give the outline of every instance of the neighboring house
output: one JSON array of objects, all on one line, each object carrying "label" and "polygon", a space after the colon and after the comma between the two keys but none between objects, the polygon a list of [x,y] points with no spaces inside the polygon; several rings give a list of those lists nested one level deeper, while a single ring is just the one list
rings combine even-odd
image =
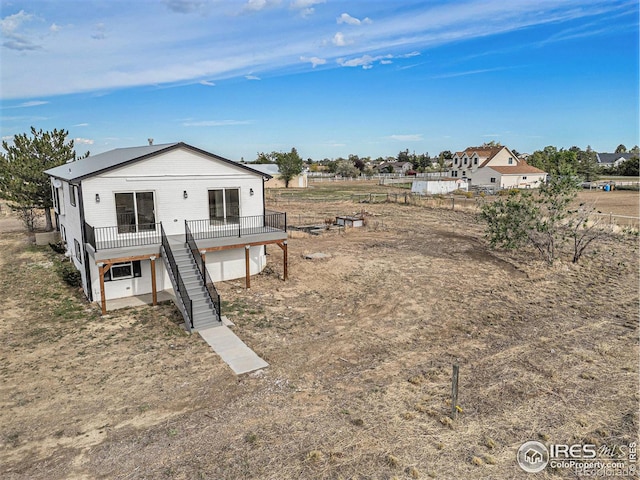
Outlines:
[{"label": "neighboring house", "polygon": [[384,162],[373,169],[378,173],[390,173],[388,169],[394,169],[391,173],[398,174],[406,174],[407,171],[412,170],[413,166],[411,162]]},{"label": "neighboring house", "polygon": [[502,188],[535,188],[545,181],[547,174],[543,171],[527,164],[525,160],[519,158],[506,147],[501,146],[470,147],[453,155],[450,177],[466,179],[473,185],[490,185]]},{"label": "neighboring house", "polygon": [[625,153],[596,153],[596,157],[598,165],[607,168],[617,167],[622,163],[631,158],[637,156],[637,154],[627,152]]},{"label": "neighboring house", "polygon": [[[274,164],[250,164],[249,166],[254,169],[270,176],[271,178],[265,184],[265,188],[285,188],[285,182],[280,176],[278,165]],[[290,180],[289,185],[290,188],[306,188],[308,185],[307,172],[302,172],[301,174],[294,177]]]},{"label": "neighboring house", "polygon": [[453,192],[457,190],[468,191],[468,185],[467,181],[463,179],[447,178],[438,178],[440,179],[428,180],[414,180],[412,183],[411,193],[428,194],[432,195],[439,194],[445,194]]},{"label": "neighboring house", "polygon": [[99,301],[105,314],[106,300],[152,293],[155,305],[158,291],[173,290],[187,328],[196,330],[220,323],[220,302],[213,282],[245,277],[248,287],[250,275],[259,273],[266,265],[266,245],[276,243],[284,251],[285,277],[287,253],[286,214],[266,211],[264,203],[264,182],[269,176],[246,166],[182,143],[171,143],[113,150],[46,170],[51,179],[56,219],[69,257],[81,274],[84,292],[90,301]]}]

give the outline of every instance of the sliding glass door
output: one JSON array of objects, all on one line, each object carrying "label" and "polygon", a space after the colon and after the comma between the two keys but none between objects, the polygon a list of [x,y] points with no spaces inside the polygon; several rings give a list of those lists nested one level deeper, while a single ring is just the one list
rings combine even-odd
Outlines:
[{"label": "sliding glass door", "polygon": [[115,198],[118,233],[134,233],[142,231],[151,231],[155,230],[155,219],[154,196],[153,192],[128,192],[126,193],[116,193]]},{"label": "sliding glass door", "polygon": [[209,197],[209,215],[211,224],[230,223],[238,223],[240,214],[239,195],[239,189],[217,189],[208,191]]}]

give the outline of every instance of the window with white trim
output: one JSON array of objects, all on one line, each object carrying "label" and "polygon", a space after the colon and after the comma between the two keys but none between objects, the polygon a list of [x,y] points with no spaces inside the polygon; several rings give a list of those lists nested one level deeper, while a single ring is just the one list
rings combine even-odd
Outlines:
[{"label": "window with white trim", "polygon": [[458,176],[458,172],[454,170],[453,172],[452,170],[452,177],[456,177]]},{"label": "window with white trim", "polygon": [[491,177],[490,179],[490,183],[496,183],[496,179],[495,177]]},{"label": "window with white trim", "polygon": [[523,176],[522,179],[525,180],[527,179],[527,176]]},{"label": "window with white trim", "polygon": [[113,264],[109,270],[104,275],[104,282],[111,281],[129,279],[139,277],[141,277],[141,262],[139,261],[132,261]]},{"label": "window with white trim", "polygon": [[509,165],[513,164],[513,158],[511,157],[509,157],[508,162]]}]

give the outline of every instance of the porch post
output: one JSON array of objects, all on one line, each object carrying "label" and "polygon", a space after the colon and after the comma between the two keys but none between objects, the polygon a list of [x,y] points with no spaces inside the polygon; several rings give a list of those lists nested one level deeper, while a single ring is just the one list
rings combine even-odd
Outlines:
[{"label": "porch post", "polygon": [[156,276],[155,261],[156,257],[151,255],[150,259],[151,265],[151,271],[152,293],[152,302],[153,306],[157,306],[157,297]]},{"label": "porch post", "polygon": [[288,242],[285,240],[283,243],[284,246],[283,250],[283,254],[284,274],[284,280],[286,281],[288,278]]},{"label": "porch post", "polygon": [[250,246],[246,244],[245,249],[245,260],[246,274],[245,283],[246,289],[250,289]]},{"label": "porch post", "polygon": [[100,287],[102,315],[106,315],[107,312],[106,307],[106,300],[104,280],[105,267],[105,263],[98,263],[99,269]]},{"label": "porch post", "polygon": [[288,243],[286,240],[281,243],[277,243],[277,244],[283,251],[283,271],[284,269],[283,276],[283,280],[287,281],[288,277]]}]

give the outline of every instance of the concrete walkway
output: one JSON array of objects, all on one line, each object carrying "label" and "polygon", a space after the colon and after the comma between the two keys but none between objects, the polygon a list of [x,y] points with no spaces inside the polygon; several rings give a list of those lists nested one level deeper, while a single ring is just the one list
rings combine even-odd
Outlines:
[{"label": "concrete walkway", "polygon": [[270,365],[254,352],[228,328],[223,319],[223,325],[200,330],[199,332],[202,337],[232,370],[238,375],[261,369]]},{"label": "concrete walkway", "polygon": [[[221,316],[222,325],[205,329],[198,331],[202,337],[230,368],[237,374],[247,373],[267,367],[268,363],[262,359],[227,327],[235,325],[225,316]],[[152,304],[152,294],[145,294],[137,296],[108,300],[107,305],[108,312],[122,308],[133,307]],[[171,300],[175,303],[176,299],[173,291],[164,290],[157,292],[159,302]]]}]

